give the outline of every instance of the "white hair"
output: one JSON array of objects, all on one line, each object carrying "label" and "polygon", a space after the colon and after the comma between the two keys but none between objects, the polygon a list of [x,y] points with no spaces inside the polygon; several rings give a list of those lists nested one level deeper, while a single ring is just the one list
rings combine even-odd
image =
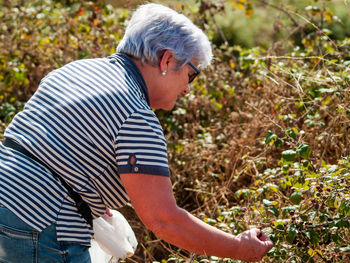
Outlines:
[{"label": "white hair", "polygon": [[178,63],[178,69],[190,61],[193,60],[197,63],[199,68],[205,68],[210,64],[212,57],[212,51],[208,37],[195,25],[186,17],[167,7],[157,4],[145,4],[137,8],[129,21],[123,38],[117,46],[117,52],[125,53],[150,64],[154,66],[159,66],[160,58],[164,51],[168,50],[172,52]]}]

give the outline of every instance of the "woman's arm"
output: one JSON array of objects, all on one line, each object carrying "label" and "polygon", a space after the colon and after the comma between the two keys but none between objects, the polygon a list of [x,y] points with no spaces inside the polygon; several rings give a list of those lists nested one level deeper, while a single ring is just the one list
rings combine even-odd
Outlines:
[{"label": "woman's arm", "polygon": [[136,212],[144,224],[150,229],[160,238],[179,247],[195,253],[223,257],[239,259],[247,261],[255,261],[260,260],[273,245],[271,241],[262,241],[257,236],[261,231],[256,229],[244,232],[242,235],[234,236],[224,232],[209,225],[177,206],[173,195],[171,182],[169,178],[161,176],[142,174],[121,174],[122,182],[131,200],[131,202]]}]

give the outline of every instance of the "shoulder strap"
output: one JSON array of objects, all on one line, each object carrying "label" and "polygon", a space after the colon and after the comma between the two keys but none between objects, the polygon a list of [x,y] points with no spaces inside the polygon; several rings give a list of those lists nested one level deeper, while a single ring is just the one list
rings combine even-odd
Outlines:
[{"label": "shoulder strap", "polygon": [[69,186],[65,180],[43,162],[40,160],[38,158],[28,151],[22,146],[12,139],[8,138],[5,138],[3,145],[7,147],[11,148],[25,155],[39,163],[45,167],[55,176],[60,180],[62,185],[67,189],[68,193],[68,194],[75,202],[78,211],[91,227],[92,228],[93,227],[91,209],[78,193],[77,193]]}]

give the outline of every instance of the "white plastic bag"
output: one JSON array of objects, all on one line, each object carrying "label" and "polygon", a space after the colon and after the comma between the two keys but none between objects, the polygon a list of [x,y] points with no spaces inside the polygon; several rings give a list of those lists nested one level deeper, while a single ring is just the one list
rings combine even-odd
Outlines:
[{"label": "white plastic bag", "polygon": [[[89,250],[92,263],[111,263],[112,256],[104,252],[99,246],[97,242],[93,239],[91,241],[91,246]],[[114,260],[113,258],[113,260],[112,263]],[[119,261],[114,261],[117,262]]]},{"label": "white plastic bag", "polygon": [[[134,233],[130,226],[124,217],[120,212],[113,210],[109,211],[114,215],[110,217],[106,214],[99,218],[93,220],[94,236],[94,240],[98,243],[98,247],[93,242],[90,252],[93,263],[99,263],[106,262],[113,256],[115,260],[124,259],[133,255],[136,249],[137,245],[137,241]],[[99,250],[99,246],[107,255],[107,256]],[[98,259],[100,261],[94,261],[94,258]],[[107,261],[102,261],[101,258]]]}]

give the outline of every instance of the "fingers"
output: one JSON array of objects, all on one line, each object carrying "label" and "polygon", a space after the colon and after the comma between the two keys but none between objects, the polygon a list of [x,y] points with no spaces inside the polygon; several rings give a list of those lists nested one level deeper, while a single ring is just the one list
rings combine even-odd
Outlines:
[{"label": "fingers", "polygon": [[238,236],[241,242],[241,248],[240,246],[241,252],[242,260],[250,262],[257,262],[261,260],[265,255],[273,246],[273,242],[259,229],[252,229],[244,232],[239,235]]},{"label": "fingers", "polygon": [[106,207],[106,214],[111,217],[112,215],[113,217],[113,215],[108,207]]},{"label": "fingers", "polygon": [[260,261],[267,252],[273,247],[273,243],[272,240],[259,229],[255,229],[255,233],[257,238],[260,242],[259,242],[261,247],[263,248],[263,252],[264,251],[262,256],[256,256],[256,258],[254,258],[254,262],[259,261]]},{"label": "fingers", "polygon": [[260,231],[260,232],[257,236],[259,240],[260,240],[263,245],[265,249],[265,254],[273,247],[273,243],[271,239],[266,235]]}]

